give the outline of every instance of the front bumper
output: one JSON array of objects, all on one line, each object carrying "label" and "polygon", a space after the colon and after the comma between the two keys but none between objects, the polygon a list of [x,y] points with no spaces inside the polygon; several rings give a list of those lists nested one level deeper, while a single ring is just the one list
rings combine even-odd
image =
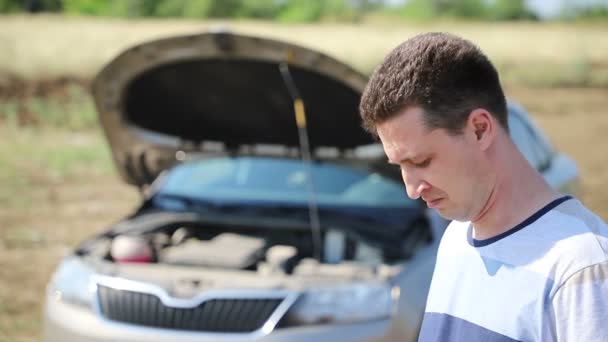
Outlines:
[{"label": "front bumper", "polygon": [[228,334],[189,332],[136,326],[108,321],[101,318],[89,309],[65,303],[49,297],[45,306],[44,319],[44,342],[80,342],[84,341],[93,342],[157,342],[164,341],[187,342],[224,341],[259,341],[264,342],[287,341],[313,341],[317,342],[330,341],[409,341],[394,326],[391,320],[385,320],[355,324],[325,325],[277,329],[264,336],[253,336],[246,334]]}]

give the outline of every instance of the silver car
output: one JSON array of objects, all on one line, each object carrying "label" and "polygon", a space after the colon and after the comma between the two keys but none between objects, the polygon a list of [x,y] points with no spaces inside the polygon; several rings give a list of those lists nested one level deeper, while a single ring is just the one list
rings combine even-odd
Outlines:
[{"label": "silver car", "polygon": [[[356,108],[367,77],[328,56],[292,44],[220,32],[151,41],[129,49],[110,62],[95,79],[93,91],[99,115],[121,177],[142,192],[143,200],[138,210],[101,234],[86,241],[60,263],[48,286],[44,316],[46,341],[148,341],[415,341],[420,325],[435,260],[437,244],[446,223],[418,201],[407,198],[398,170],[387,164],[381,147],[362,130]],[[513,138],[525,155],[555,188],[575,193],[579,174],[573,161],[554,150],[520,106],[508,104]],[[294,118],[294,101],[297,112],[305,108],[305,117]]]}]

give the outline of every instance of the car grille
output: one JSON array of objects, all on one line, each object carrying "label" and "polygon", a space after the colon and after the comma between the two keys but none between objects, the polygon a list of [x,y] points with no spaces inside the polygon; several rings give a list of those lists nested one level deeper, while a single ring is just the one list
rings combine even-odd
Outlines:
[{"label": "car grille", "polygon": [[246,333],[255,331],[261,328],[281,303],[284,298],[215,298],[206,300],[196,306],[189,308],[179,308],[166,306],[156,295],[151,294],[111,288],[106,286],[98,285],[99,307],[102,315],[110,320],[138,325],[152,327],[191,331],[223,333]]}]

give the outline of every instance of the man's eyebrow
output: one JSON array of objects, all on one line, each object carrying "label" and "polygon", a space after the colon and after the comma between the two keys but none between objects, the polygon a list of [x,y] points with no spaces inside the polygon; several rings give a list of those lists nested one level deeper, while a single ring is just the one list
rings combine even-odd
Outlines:
[{"label": "man's eyebrow", "polygon": [[413,162],[414,159],[416,159],[416,156],[412,157],[408,157],[404,158],[398,162],[394,162],[388,158],[387,161],[389,164],[398,165],[402,163],[411,162],[409,163]]}]

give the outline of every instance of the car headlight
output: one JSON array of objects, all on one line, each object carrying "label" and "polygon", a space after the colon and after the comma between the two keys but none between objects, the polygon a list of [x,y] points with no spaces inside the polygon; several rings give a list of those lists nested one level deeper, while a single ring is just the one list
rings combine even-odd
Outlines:
[{"label": "car headlight", "polygon": [[94,283],[90,280],[95,272],[80,259],[72,256],[67,258],[62,261],[52,278],[48,288],[49,294],[54,298],[68,303],[90,307],[93,302],[95,290]]},{"label": "car headlight", "polygon": [[399,293],[398,288],[393,288],[388,284],[358,283],[307,290],[289,310],[284,322],[286,326],[292,326],[312,324],[345,323],[350,323],[377,320],[390,317],[393,313],[396,307],[397,298]]}]

